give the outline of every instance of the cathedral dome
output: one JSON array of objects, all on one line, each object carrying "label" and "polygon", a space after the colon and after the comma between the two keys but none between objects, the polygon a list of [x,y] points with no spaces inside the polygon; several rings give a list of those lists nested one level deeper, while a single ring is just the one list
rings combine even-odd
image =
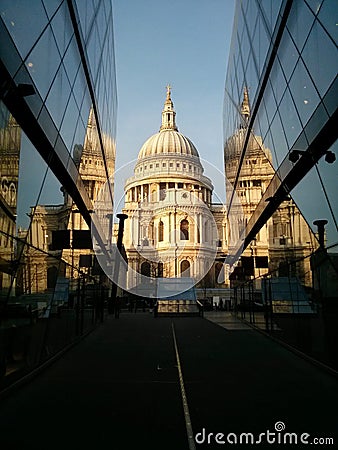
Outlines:
[{"label": "cathedral dome", "polygon": [[199,157],[198,151],[190,139],[183,135],[179,132],[173,129],[164,129],[150,137],[143,145],[138,155],[138,159],[142,159],[149,156],[154,156],[162,154],[176,154]]},{"label": "cathedral dome", "polygon": [[167,86],[167,93],[166,98],[162,112],[162,121],[160,129],[158,133],[154,134],[147,139],[139,151],[138,158],[134,168],[134,175],[126,180],[125,189],[129,199],[144,198],[140,190],[143,185],[146,193],[157,189],[154,186],[160,187],[167,186],[167,189],[173,189],[175,185],[177,189],[183,189],[183,187],[189,189],[200,189],[211,194],[213,187],[210,179],[204,175],[204,169],[201,163],[198,151],[190,139],[180,133],[176,125],[175,120],[176,113],[171,98],[170,86]]},{"label": "cathedral dome", "polygon": [[143,145],[138,156],[138,161],[148,157],[155,157],[159,155],[171,155],[175,154],[183,156],[191,156],[199,158],[198,152],[192,141],[179,132],[175,122],[175,118],[176,114],[174,110],[173,103],[171,99],[171,95],[170,86],[167,86],[167,94],[162,113],[162,124],[159,132],[151,136]]}]

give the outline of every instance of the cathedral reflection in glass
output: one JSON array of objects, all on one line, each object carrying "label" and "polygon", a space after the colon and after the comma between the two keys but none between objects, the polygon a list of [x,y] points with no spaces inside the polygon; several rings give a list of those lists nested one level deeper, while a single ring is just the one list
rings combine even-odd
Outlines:
[{"label": "cathedral reflection in glass", "polygon": [[[241,204],[245,212],[245,220],[240,225],[239,245],[232,250],[231,258],[240,262],[232,274],[232,285],[235,289],[235,303],[250,313],[250,321],[256,321],[252,311],[262,311],[263,327],[304,351],[337,367],[338,363],[334,350],[338,337],[332,325],[337,317],[338,233],[337,160],[337,113],[338,65],[337,50],[336,3],[331,0],[276,1],[272,0],[254,1],[237,1],[225,87],[224,108],[224,156],[227,181],[233,190],[227,199],[228,215]],[[325,329],[326,337],[323,342],[319,329]],[[258,268],[262,263],[265,269],[263,274]]]},{"label": "cathedral reflection in glass", "polygon": [[[20,3],[4,0],[0,6],[1,63],[0,118],[0,376],[6,385],[10,375],[30,369],[52,355],[95,324],[101,318],[109,284],[97,266],[91,249],[90,228],[95,228],[99,221],[94,212],[94,203],[101,187],[113,175],[115,162],[116,113],[117,103],[112,2],[69,1],[38,1]],[[98,227],[97,231],[103,246],[107,241],[107,237]],[[110,211],[113,207],[113,187],[111,179]]]}]

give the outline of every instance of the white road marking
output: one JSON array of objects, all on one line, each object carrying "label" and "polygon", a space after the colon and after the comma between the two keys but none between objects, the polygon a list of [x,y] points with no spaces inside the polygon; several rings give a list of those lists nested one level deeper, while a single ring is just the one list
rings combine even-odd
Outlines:
[{"label": "white road marking", "polygon": [[181,367],[175,331],[173,321],[172,324],[172,330],[175,349],[177,365],[179,376],[180,385],[183,405],[184,414],[189,446],[189,450],[196,450],[194,437],[192,427],[187,398],[184,385],[183,375]]}]

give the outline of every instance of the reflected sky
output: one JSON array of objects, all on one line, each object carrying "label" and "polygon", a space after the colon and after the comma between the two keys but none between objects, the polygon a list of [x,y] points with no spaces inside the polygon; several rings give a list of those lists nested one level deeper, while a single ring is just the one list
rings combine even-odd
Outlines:
[{"label": "reflected sky", "polygon": [[17,227],[27,228],[29,224],[29,218],[27,215],[30,211],[31,207],[37,204],[52,205],[63,204],[63,196],[60,190],[60,183],[51,171],[33,146],[24,133],[22,133],[22,141],[20,153],[19,174],[18,200],[17,207]]},{"label": "reflected sky", "polygon": [[[323,157],[319,162],[292,191],[291,194],[295,201],[301,208],[303,215],[314,232],[317,232],[317,227],[313,225],[313,221],[319,219],[325,219],[329,222],[326,227],[327,237],[327,246],[338,244],[338,231],[337,227],[338,217],[338,176],[337,161],[332,164],[328,164]],[[331,150],[338,156],[338,144],[337,141]],[[319,182],[321,177],[323,185]],[[329,203],[332,206],[330,211]]]}]

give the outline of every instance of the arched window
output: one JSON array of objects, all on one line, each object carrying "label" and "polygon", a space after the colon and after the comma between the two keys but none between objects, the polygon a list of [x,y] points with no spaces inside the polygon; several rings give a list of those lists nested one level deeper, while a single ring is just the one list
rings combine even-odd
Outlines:
[{"label": "arched window", "polygon": [[180,269],[181,277],[190,277],[190,264],[188,260],[182,260],[180,264]]},{"label": "arched window", "polygon": [[141,265],[141,274],[145,276],[150,277],[151,275],[151,267],[149,262],[143,262]]},{"label": "arched window", "polygon": [[161,242],[164,240],[164,225],[162,221],[163,220],[160,220],[158,228],[158,241]]},{"label": "arched window", "polygon": [[143,246],[149,246],[149,241],[147,237],[146,236],[143,240]]},{"label": "arched window", "polygon": [[205,221],[204,224],[204,228],[203,232],[204,238],[204,242],[209,242],[209,226],[208,221]]},{"label": "arched window", "polygon": [[183,240],[189,240],[189,224],[188,220],[184,219],[183,219],[180,224],[180,239]]}]

